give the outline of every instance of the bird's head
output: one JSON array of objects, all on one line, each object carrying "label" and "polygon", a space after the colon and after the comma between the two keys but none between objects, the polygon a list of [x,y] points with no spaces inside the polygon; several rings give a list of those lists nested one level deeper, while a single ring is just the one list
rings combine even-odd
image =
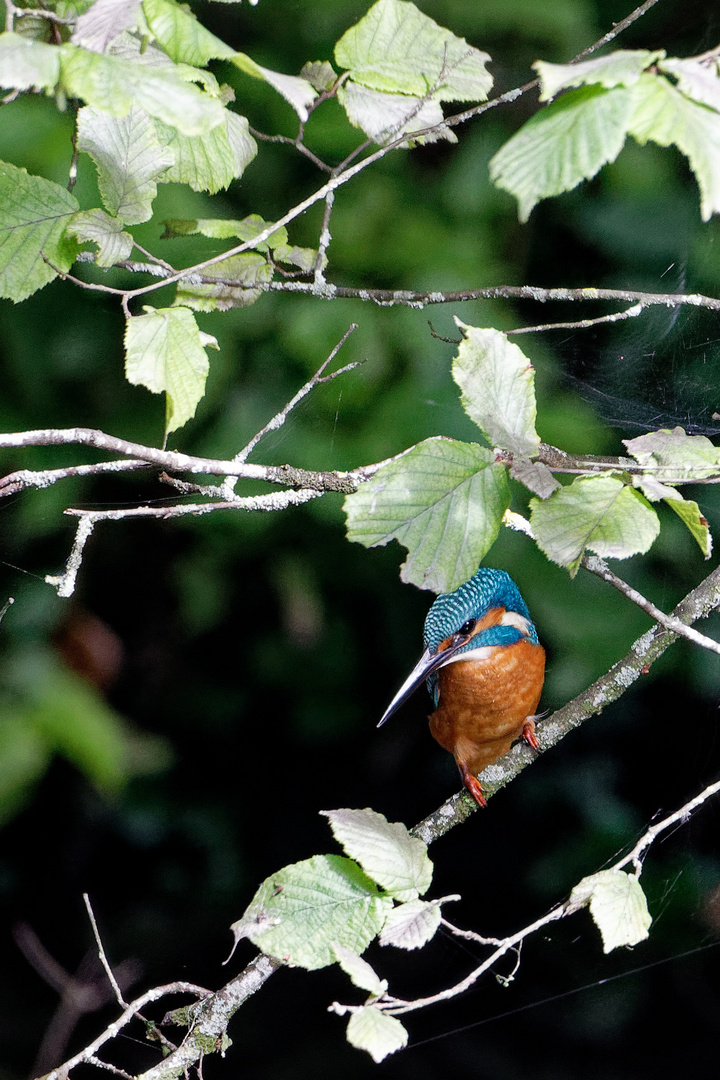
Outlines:
[{"label": "bird's head", "polygon": [[384,723],[425,679],[436,704],[438,704],[438,670],[447,664],[465,660],[483,661],[489,657],[493,648],[508,646],[522,639],[537,645],[538,637],[527,607],[516,585],[505,571],[481,567],[474,576],[453,592],[439,595],[430,608],[424,626],[425,652],[393,699],[378,725]]}]

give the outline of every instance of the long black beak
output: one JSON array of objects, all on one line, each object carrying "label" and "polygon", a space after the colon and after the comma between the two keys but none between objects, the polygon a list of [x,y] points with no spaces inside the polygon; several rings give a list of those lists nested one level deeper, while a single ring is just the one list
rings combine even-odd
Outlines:
[{"label": "long black beak", "polygon": [[381,718],[377,725],[378,728],[386,722],[427,678],[432,673],[449,661],[452,656],[467,642],[469,635],[457,635],[457,639],[447,648],[432,655],[427,648],[422,656],[396,694]]}]

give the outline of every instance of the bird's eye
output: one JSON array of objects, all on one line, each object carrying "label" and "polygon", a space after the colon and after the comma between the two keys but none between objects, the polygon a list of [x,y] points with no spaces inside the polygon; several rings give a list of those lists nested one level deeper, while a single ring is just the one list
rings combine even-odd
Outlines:
[{"label": "bird's eye", "polygon": [[465,637],[470,636],[475,626],[476,620],[474,619],[469,619],[462,625],[459,631],[459,635]]}]

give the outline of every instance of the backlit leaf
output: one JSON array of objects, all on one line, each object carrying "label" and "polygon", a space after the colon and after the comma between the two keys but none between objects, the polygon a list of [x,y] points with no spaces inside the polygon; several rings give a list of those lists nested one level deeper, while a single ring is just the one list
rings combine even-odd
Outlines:
[{"label": "backlit leaf", "polygon": [[408,139],[406,146],[436,141],[441,138],[456,143],[457,138],[450,128],[442,127],[443,115],[440,105],[434,100],[424,101],[420,98],[378,91],[349,81],[338,89],[338,100],[345,110],[350,123],[364,131],[373,141],[381,145],[392,141],[400,136],[433,127],[436,131],[427,133],[415,140]]},{"label": "backlit leaf", "polygon": [[353,984],[359,988],[367,991],[375,997],[379,997],[388,989],[388,983],[377,975],[372,966],[355,953],[345,947],[335,944],[332,951],[341,968],[350,978]]},{"label": "backlit leaf", "polygon": [[68,227],[68,233],[81,242],[91,242],[97,245],[98,250],[95,260],[96,266],[109,267],[121,260],[129,258],[133,247],[133,236],[124,230],[121,221],[108,215],[104,210],[98,208],[76,214]]},{"label": "backlit leaf", "polygon": [[366,1050],[376,1063],[407,1045],[408,1035],[407,1031],[399,1020],[382,1012],[375,1006],[369,1005],[353,1013],[349,1021],[346,1034],[349,1043],[359,1049]]},{"label": "backlit leaf", "polygon": [[233,53],[230,59],[240,70],[253,77],[260,79],[268,83],[285,98],[304,122],[308,117],[308,108],[316,98],[317,94],[311,83],[300,77],[282,74],[263,67],[243,53]]},{"label": "backlit leaf", "polygon": [[105,52],[109,45],[125,30],[134,28],[136,24],[140,0],[96,0],[77,20],[71,39],[74,44],[99,53]]},{"label": "backlit leaf", "polygon": [[427,854],[427,846],[423,841],[410,835],[403,823],[389,823],[383,815],[370,809],[341,809],[322,812],[329,820],[334,835],[349,856],[359,862],[366,873],[384,889],[400,901],[412,900],[426,892],[432,880],[432,864]]},{"label": "backlit leaf", "polygon": [[263,952],[311,970],[335,963],[338,944],[359,955],[364,951],[380,930],[392,906],[391,899],[380,894],[375,884],[352,859],[332,855],[321,855],[283,868],[263,882],[241,919],[231,926],[236,941],[248,936]]},{"label": "backlit leaf", "polygon": [[396,906],[388,916],[380,936],[380,944],[384,946],[391,945],[395,947],[410,950],[423,947],[435,934],[441,923],[441,904],[423,901],[418,899]]},{"label": "backlit leaf", "polygon": [[571,910],[588,905],[593,919],[601,933],[603,942],[603,952],[608,953],[619,946],[633,946],[646,939],[652,919],[649,913],[646,898],[637,877],[620,870],[604,870],[581,880],[571,893],[570,902]]},{"label": "backlit leaf", "polygon": [[158,43],[173,61],[204,67],[211,59],[234,56],[234,50],[205,28],[186,7],[168,0],[143,0],[143,12],[149,28]]},{"label": "backlit leaf", "polygon": [[517,197],[519,220],[526,222],[535,206],[541,200],[570,190],[582,181],[595,176],[602,166],[616,158],[624,144],[633,106],[633,90],[620,87],[606,90],[596,85],[569,92],[543,109],[524,125],[491,159],[489,166],[492,182]]},{"label": "backlit leaf", "polygon": [[505,467],[495,463],[493,453],[482,446],[441,438],[433,438],[420,443],[380,470],[345,500],[349,538],[368,547],[381,546],[396,538],[409,552],[401,573],[403,581],[437,592],[450,592],[472,576],[499,532],[503,514],[509,505],[508,482]]},{"label": "backlit leaf", "polygon": [[531,499],[531,525],[539,547],[553,561],[568,568],[572,577],[576,573],[585,550],[590,550],[601,556],[622,559],[648,550],[659,532],[659,520],[654,510],[638,492],[613,476],[579,477],[569,485],[562,487],[545,500]]},{"label": "backlit leaf", "polygon": [[681,479],[704,479],[718,474],[720,470],[720,448],[715,447],[707,436],[687,435],[683,428],[678,426],[673,429],[663,429],[623,442],[631,456],[647,470],[647,474],[662,483],[671,484]]},{"label": "backlit leaf", "polygon": [[701,197],[701,217],[707,221],[715,213],[720,212],[720,116],[717,111],[689,98],[662,76],[645,74],[633,89],[634,110],[629,125],[629,131],[639,143],[652,141],[662,146],[674,145],[687,157],[700,189]]},{"label": "backlit leaf", "polygon": [[194,416],[197,405],[202,398],[209,366],[205,348],[213,344],[217,347],[215,339],[201,334],[191,311],[185,307],[158,309],[145,307],[146,314],[126,320],[125,340],[126,356],[126,376],[131,383],[144,386],[155,393],[166,393],[166,433],[176,430]]},{"label": "backlit leaf", "polygon": [[9,32],[0,34],[0,84],[3,88],[24,90],[37,89],[53,90],[58,81],[60,72],[60,60],[58,48],[45,43],[27,38],[19,34]]},{"label": "backlit leaf", "polygon": [[163,182],[187,183],[194,191],[206,191],[212,194],[229,186],[232,181],[242,175],[246,167],[257,153],[257,144],[250,135],[246,118],[226,110],[226,115],[223,123],[199,135],[189,136],[156,120],[157,133],[161,141],[172,153],[174,161],[162,177]]},{"label": "backlit leaf", "polygon": [[440,26],[411,3],[400,0],[378,0],[361,20],[344,34],[335,46],[335,59],[340,66],[350,70],[352,80],[374,90],[410,95],[420,98],[431,97],[437,101],[481,101],[486,99],[493,81],[485,66],[490,57]]},{"label": "backlit leaf", "polygon": [[606,56],[571,64],[561,65],[538,61],[532,65],[540,77],[541,88],[540,101],[546,101],[555,96],[560,90],[583,85],[599,84],[607,89],[618,85],[629,86],[635,83],[646,68],[665,56],[664,51],[630,50],[619,50]]},{"label": "backlit leaf", "polygon": [[152,204],[157,192],[157,182],[174,162],[174,153],[159,142],[153,122],[141,108],[133,107],[125,116],[115,116],[86,106],[78,112],[78,147],[92,157],[97,169],[99,190],[107,212],[127,224],[136,224],[150,219],[152,215]]},{"label": "backlit leaf", "polygon": [[534,384],[534,369],[525,354],[500,331],[468,326],[455,318],[464,336],[453,364],[453,376],[462,392],[461,402],[466,412],[478,425],[491,444],[521,455],[531,456],[539,451],[540,440],[535,429],[537,411]]},{"label": "backlit leaf", "polygon": [[8,163],[0,162],[0,296],[19,302],[54,279],[58,272],[68,271],[78,252],[78,244],[66,236],[66,227],[80,206],[74,196],[63,187]]},{"label": "backlit leaf", "polygon": [[117,117],[126,116],[135,105],[187,135],[199,135],[223,122],[226,113],[219,99],[201,91],[195,84],[186,82],[168,59],[168,67],[162,67],[119,55],[102,54],[79,48],[68,43],[60,47],[62,84],[68,96],[78,97],[94,108]]},{"label": "backlit leaf", "polygon": [[251,286],[271,281],[273,277],[273,268],[261,254],[253,252],[247,252],[222,260],[202,269],[203,277],[211,280],[218,279],[216,283],[205,283],[195,284],[189,281],[178,282],[175,303],[206,312],[228,310],[232,308],[249,306],[257,300],[262,291]]}]

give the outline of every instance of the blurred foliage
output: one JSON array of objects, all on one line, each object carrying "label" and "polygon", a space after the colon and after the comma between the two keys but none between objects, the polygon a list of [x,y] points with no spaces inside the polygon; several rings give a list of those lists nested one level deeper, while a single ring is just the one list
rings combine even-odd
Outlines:
[{"label": "blurred foliage", "polygon": [[[147,986],[182,976],[215,988],[225,979],[230,927],[266,875],[327,846],[321,808],[369,806],[412,825],[458,786],[451,760],[429,739],[421,696],[379,734],[373,725],[417,655],[428,597],[398,582],[399,547],[369,551],[346,542],[339,495],[278,515],[217,514],[194,520],[100,524],[88,547],[76,599],[62,602],[42,578],[63,566],[75,531],[62,509],[170,498],[168,489],[120,477],[28,492],[3,503],[0,600],[16,597],[0,627],[2,811],[7,816],[0,856],[2,926],[26,921],[60,963],[75,971],[92,945],[80,893],[90,891],[111,961],[140,957]],[[540,206],[521,228],[512,198],[489,186],[486,161],[536,106],[530,94],[461,131],[458,147],[438,146],[390,156],[339,192],[333,222],[332,281],[370,286],[445,289],[484,284],[602,285],[719,293],[718,224],[701,225],[693,181],[679,154],[631,145],[589,185]],[[717,1054],[718,950],[681,954],[718,942],[720,869],[711,807],[650,855],[644,879],[657,925],[636,952],[603,958],[592,927],[571,922],[526,947],[518,977],[505,990],[490,982],[463,1000],[410,1024],[411,1043],[447,1036],[384,1064],[393,1077],[669,1077],[691,1068],[703,1075]],[[524,924],[613,856],[658,811],[680,803],[719,769],[717,659],[685,644],[674,646],[639,687],[540,761],[492,805],[433,849],[436,892],[463,894],[452,920],[495,935]],[[424,312],[267,294],[252,308],[197,319],[220,342],[197,418],[172,443],[189,452],[230,456],[288,400],[355,320],[359,325],[339,358],[367,362],[344,379],[318,388],[259,449],[255,460],[339,469],[381,459],[433,434],[474,438],[449,372],[453,349],[430,335],[456,336],[452,319],[501,328],[580,316],[573,306],[477,302]],[[720,403],[717,332],[707,313],[652,311],[631,323],[524,338],[537,372],[540,435],[572,452],[619,453],[622,439],[672,418],[712,433]],[[163,404],[122,377],[121,314],[111,300],[55,282],[21,305],[0,308],[3,429],[87,425],[148,443],[162,439]],[[543,707],[560,705],[607,669],[650,624],[644,614],[587,573],[572,581],[520,535],[503,533],[488,557],[518,581],[550,657]],[[347,988],[342,975],[283,972],[233,1023],[234,1046],[224,1062],[206,1061],[206,1076],[244,1067],[260,1078],[375,1075],[375,1065],[344,1043],[341,1024],[323,1009]],[[533,59],[565,62],[629,12],[619,0],[423,0],[424,12],[490,54],[499,91],[527,82]],[[368,7],[362,0],[260,0],[259,5],[196,5],[209,28],[274,70],[295,73],[305,61],[331,57],[333,43]],[[240,183],[212,199],[177,185],[161,186],[156,219],[258,214],[272,220],[318,182],[308,162],[285,147],[265,143]],[[58,1000],[12,945],[0,990],[0,1079],[26,1075]],[[64,184],[71,157],[70,118],[47,99],[28,97],[1,111],[0,157]],[[681,522],[668,519],[649,556],[622,565],[623,576],[668,611],[708,570]],[[696,0],[662,0],[624,35],[621,44],[691,55],[718,44],[718,13]],[[398,993],[435,990],[472,963],[458,944],[439,937],[422,963],[384,954],[371,960]],[[216,64],[256,129],[294,136],[293,112],[268,86]],[[311,118],[307,143],[338,160],[356,144],[338,114],[338,123]],[[136,237],[185,265],[208,251],[208,241],[193,237],[159,242],[159,227],[148,222]],[[78,460],[68,448],[4,453],[3,472]],[[155,1049],[127,1044],[121,1065],[138,1072],[155,1061]],[[320,217],[316,207],[291,229],[291,243],[312,244]],[[691,491],[718,534],[720,513],[716,487]],[[72,1046],[98,1031],[102,1013],[80,1024]],[[103,634],[116,658],[87,657]],[[76,193],[92,192],[94,169],[80,174]],[[487,1021],[523,1007],[523,1017]]]}]

